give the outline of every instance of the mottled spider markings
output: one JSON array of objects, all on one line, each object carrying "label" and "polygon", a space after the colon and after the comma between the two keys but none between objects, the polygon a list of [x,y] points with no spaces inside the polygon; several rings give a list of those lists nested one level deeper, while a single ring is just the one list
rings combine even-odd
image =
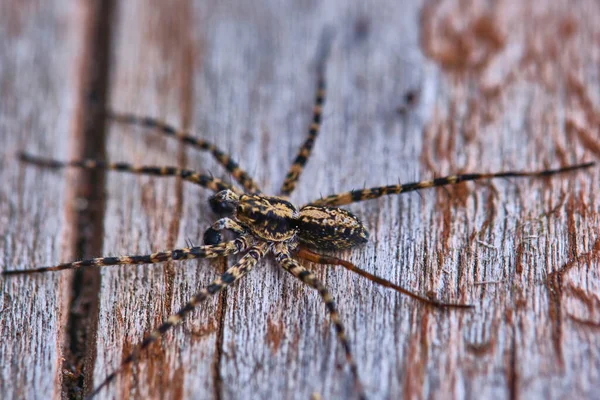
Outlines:
[{"label": "mottled spider markings", "polygon": [[[206,188],[216,193],[209,200],[212,209],[223,216],[204,233],[205,245],[169,250],[146,255],[129,255],[118,257],[103,257],[39,268],[3,271],[5,275],[23,274],[114,265],[152,264],[173,260],[220,257],[243,253],[242,258],[219,277],[199,292],[183,307],[150,333],[123,361],[119,367],[105,378],[87,397],[92,398],[117,377],[122,370],[139,358],[141,352],[157,340],[172,327],[179,324],[197,305],[249,273],[259,260],[271,253],[282,268],[318,292],[330,314],[337,338],[346,356],[358,395],[362,398],[366,398],[345,330],[334,301],[327,288],[309,271],[304,268],[294,257],[317,263],[340,265],[374,282],[433,306],[443,308],[471,308],[469,304],[443,302],[414,293],[391,282],[362,270],[348,261],[318,253],[318,251],[347,249],[366,243],[369,234],[359,219],[351,213],[336,207],[389,195],[476,180],[503,177],[542,177],[592,167],[592,162],[536,172],[511,171],[494,173],[454,175],[427,181],[357,190],[324,197],[298,208],[287,199],[294,189],[313,148],[319,130],[325,95],[325,61],[328,56],[331,38],[325,36],[319,49],[317,72],[317,92],[308,136],[288,172],[279,197],[262,195],[258,186],[232,158],[207,141],[194,138],[188,133],[151,118],[108,112],[107,116],[119,122],[153,128],[188,145],[210,152],[245,190],[239,189],[209,175],[174,167],[136,166],[125,163],[111,163],[93,160],[81,160],[65,162],[36,157],[25,153],[20,156],[22,161],[51,168],[74,167],[89,169],[102,169],[166,177],[177,177]],[[221,230],[230,230],[238,236],[233,240],[221,242]]]}]

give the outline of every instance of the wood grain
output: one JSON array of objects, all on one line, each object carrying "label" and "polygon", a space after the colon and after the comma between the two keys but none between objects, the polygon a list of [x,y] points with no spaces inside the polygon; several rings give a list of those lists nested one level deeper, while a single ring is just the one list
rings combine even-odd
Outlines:
[{"label": "wood grain", "polygon": [[[314,59],[321,31],[328,25],[337,32],[327,68],[328,88],[322,132],[292,200],[299,205],[327,194],[363,187],[413,181],[456,173],[541,168],[599,159],[600,153],[600,26],[600,8],[593,0],[525,2],[508,0],[492,3],[481,1],[370,2],[180,1],[174,6],[158,0],[117,2],[111,67],[111,109],[162,118],[226,149],[270,193],[276,193],[308,129],[315,86]],[[441,311],[422,305],[334,267],[310,266],[330,288],[340,308],[369,398],[592,398],[600,389],[599,173],[597,169],[552,179],[493,181],[380,199],[350,206],[370,230],[372,240],[362,248],[338,254],[365,269],[419,293],[476,304],[474,311]],[[316,391],[324,398],[354,398],[351,378],[318,295],[285,274],[269,259],[233,288],[202,306],[101,393],[101,398],[307,398]],[[115,369],[136,343],[225,268],[225,260],[102,268],[93,377],[95,385]],[[103,248],[105,255],[138,254],[200,242],[204,231],[215,218],[207,204],[208,191],[176,180],[130,176],[114,172],[107,174]],[[0,344],[2,395],[33,389],[58,396],[61,322],[68,308],[57,296],[42,308],[48,324],[31,324],[31,338],[24,342],[12,330],[15,321],[30,321],[31,292],[62,293],[69,290],[64,274],[2,281],[5,311],[0,312],[0,330],[9,340]],[[60,174],[26,169],[3,160],[1,218],[11,228],[2,237],[1,260],[22,260],[17,265],[46,264],[61,259],[56,242],[31,255],[14,247],[57,238],[54,226],[64,227],[64,193],[67,183]],[[211,158],[146,130],[112,124],[106,151],[110,160],[152,165],[180,165],[227,177]],[[35,100],[29,87],[4,90],[15,98],[27,98],[36,120],[4,107],[0,110],[0,136],[11,147],[21,146],[7,131],[28,122],[26,144],[62,159],[67,135],[34,135],[50,126],[40,116],[65,116],[68,102]],[[28,75],[62,83],[51,92],[46,83],[39,92],[62,99],[66,70],[32,68]],[[21,31],[3,44],[16,49],[18,39],[35,44],[38,32]],[[3,53],[1,82],[13,82],[7,68],[15,58]],[[51,45],[69,64],[72,48],[63,42]],[[60,29],[39,16],[48,31]],[[17,208],[19,197],[35,204]],[[30,377],[21,369],[41,372]],[[11,364],[3,361],[19,354]]]}]

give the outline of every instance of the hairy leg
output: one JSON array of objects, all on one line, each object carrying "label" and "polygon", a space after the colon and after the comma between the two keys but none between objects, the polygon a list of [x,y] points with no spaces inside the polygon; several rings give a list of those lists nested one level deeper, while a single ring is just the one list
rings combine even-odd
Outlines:
[{"label": "hairy leg", "polygon": [[103,169],[143,175],[148,175],[166,177],[180,177],[185,180],[217,192],[228,189],[240,194],[239,190],[224,182],[211,176],[195,172],[195,171],[173,167],[145,166],[135,166],[124,162],[112,163],[104,161],[86,159],[82,160],[64,161],[43,158],[31,155],[23,152],[20,156],[21,161],[49,168],[58,168],[73,167],[87,169]]},{"label": "hairy leg", "polygon": [[209,258],[222,257],[239,253],[249,248],[253,242],[252,236],[243,236],[231,241],[213,245],[200,246],[176,249],[144,255],[131,255],[112,257],[105,257],[95,258],[72,262],[59,264],[55,266],[34,268],[35,269],[6,270],[1,273],[5,275],[27,274],[74,269],[85,267],[95,267],[117,265],[128,265],[151,264],[174,260],[174,261],[199,258]]},{"label": "hairy leg", "polygon": [[347,361],[349,365],[354,379],[355,385],[360,395],[361,399],[366,399],[362,385],[359,378],[357,366],[352,355],[350,345],[346,337],[344,326],[339,316],[335,303],[328,290],[316,277],[316,276],[306,269],[291,257],[285,245],[278,245],[275,250],[276,260],[283,268],[297,278],[317,291],[323,300],[330,314],[332,323],[335,329],[338,340],[344,350]]},{"label": "hairy leg", "polygon": [[242,185],[247,192],[254,193],[260,193],[259,187],[253,180],[230,156],[219,149],[213,144],[205,140],[196,138],[190,135],[189,132],[177,129],[155,118],[139,116],[125,113],[118,113],[111,111],[106,112],[107,117],[117,122],[133,125],[136,125],[157,130],[166,136],[173,137],[185,144],[190,145],[201,150],[210,152],[213,156],[231,175],[236,181]]},{"label": "hairy leg", "polygon": [[310,155],[316,139],[318,135],[322,119],[322,111],[326,93],[325,68],[326,61],[329,56],[333,34],[330,30],[325,30],[322,35],[317,56],[317,87],[313,112],[313,117],[309,129],[309,133],[287,174],[281,189],[281,196],[289,196],[295,188],[299,178]]}]

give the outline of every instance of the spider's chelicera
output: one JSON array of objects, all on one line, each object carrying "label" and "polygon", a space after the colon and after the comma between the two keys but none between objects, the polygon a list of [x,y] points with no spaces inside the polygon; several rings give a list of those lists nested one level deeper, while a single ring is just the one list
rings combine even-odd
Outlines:
[{"label": "spider's chelicera", "polygon": [[[204,234],[204,245],[163,251],[145,255],[131,255],[116,257],[104,257],[72,262],[49,267],[3,271],[4,275],[27,274],[60,270],[115,265],[149,264],[175,260],[222,257],[237,254],[243,254],[240,260],[228,269],[218,278],[196,294],[188,303],[147,336],[123,361],[119,367],[105,378],[87,397],[92,397],[117,377],[126,366],[138,359],[140,352],[158,339],[168,330],[182,321],[198,304],[244,276],[268,253],[272,253],[281,267],[309,286],[317,290],[328,310],[339,341],[343,349],[352,373],[358,396],[366,399],[358,374],[358,370],[334,302],[326,287],[308,270],[298,262],[298,258],[321,264],[340,265],[374,282],[436,307],[470,308],[469,304],[443,302],[414,293],[384,279],[371,274],[344,260],[318,253],[324,251],[347,249],[368,242],[368,232],[358,218],[339,206],[395,194],[479,179],[503,177],[540,177],[591,167],[594,163],[577,164],[556,169],[532,172],[512,171],[493,173],[455,175],[418,182],[356,190],[324,197],[298,208],[288,200],[310,155],[319,130],[325,94],[325,61],[329,54],[330,37],[326,36],[322,39],[317,59],[317,92],[309,134],[287,174],[279,197],[263,195],[257,184],[230,157],[211,143],[194,137],[153,118],[107,112],[107,117],[117,122],[153,128],[186,144],[210,152],[242,187],[244,191],[209,175],[175,167],[135,166],[125,163],[112,163],[94,160],[82,160],[65,162],[41,158],[23,153],[20,158],[26,162],[51,168],[71,167],[114,170],[138,174],[177,177],[206,188],[216,193],[209,200],[212,210],[222,216]],[[233,240],[223,241],[220,234],[225,229],[237,235]]]}]

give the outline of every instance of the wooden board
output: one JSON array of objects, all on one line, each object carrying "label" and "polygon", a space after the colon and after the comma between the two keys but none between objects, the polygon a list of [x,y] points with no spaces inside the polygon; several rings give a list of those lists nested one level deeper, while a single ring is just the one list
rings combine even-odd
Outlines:
[{"label": "wooden board", "polygon": [[[292,200],[299,205],[324,195],[361,187],[415,181],[454,173],[543,168],[599,159],[600,85],[597,72],[600,61],[600,7],[593,1],[498,2],[491,6],[485,1],[451,2],[255,2],[181,1],[176,6],[139,0],[117,3],[113,25],[110,108],[162,118],[226,149],[270,193],[276,193],[309,125],[314,93],[314,59],[320,33],[327,25],[337,32],[327,68],[328,92],[321,135]],[[476,304],[474,311],[442,311],[429,308],[338,268],[310,266],[329,287],[340,308],[369,398],[474,398],[537,398],[592,397],[600,389],[599,217],[598,169],[550,179],[496,181],[391,197],[350,206],[370,230],[372,240],[363,248],[337,254],[364,268],[419,293]],[[269,259],[233,288],[199,308],[102,393],[102,398],[306,398],[317,392],[324,398],[355,397],[351,378],[318,295],[282,271]],[[112,267],[102,269],[95,354],[89,365],[96,385],[118,365],[136,343],[225,268],[225,261],[202,261],[150,266]],[[208,191],[173,180],[109,173],[106,178],[106,205],[103,246],[105,255],[138,254],[200,242],[204,231],[215,218],[207,204]],[[226,176],[211,158],[146,130],[111,124],[106,153],[110,160],[153,165],[179,165]],[[59,288],[51,276],[3,281],[5,285]],[[22,358],[22,364],[56,377],[57,371],[41,360]],[[34,240],[28,230],[18,236],[10,231],[3,241]],[[44,191],[58,190],[65,182],[60,175],[56,185],[44,183]],[[18,182],[5,178],[6,193],[13,193]],[[64,146],[65,138],[44,138],[52,146]],[[34,386],[49,391],[45,378],[36,378]],[[30,304],[27,296],[10,297],[15,304]],[[7,378],[19,376],[15,369],[3,367]],[[1,393],[15,393],[12,384]],[[52,147],[47,154],[63,155]],[[66,309],[55,305],[56,316]]]}]

